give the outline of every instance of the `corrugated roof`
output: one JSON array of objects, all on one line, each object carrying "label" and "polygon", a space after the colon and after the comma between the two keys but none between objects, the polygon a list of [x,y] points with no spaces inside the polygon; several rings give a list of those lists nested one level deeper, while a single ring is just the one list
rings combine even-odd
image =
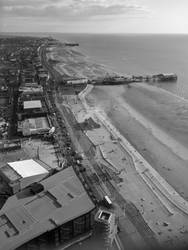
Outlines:
[{"label": "corrugated roof", "polygon": [[40,100],[35,100],[31,101],[24,101],[23,105],[24,103],[24,109],[40,108],[42,108],[42,104]]},{"label": "corrugated roof", "polygon": [[7,164],[12,168],[23,178],[24,178],[37,175],[44,174],[48,173],[48,171],[38,163],[35,161],[31,159],[27,160],[19,161],[17,161],[9,163]]}]

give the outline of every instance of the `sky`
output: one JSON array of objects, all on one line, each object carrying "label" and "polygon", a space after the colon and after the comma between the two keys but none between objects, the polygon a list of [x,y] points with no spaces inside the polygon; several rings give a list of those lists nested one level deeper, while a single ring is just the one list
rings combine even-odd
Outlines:
[{"label": "sky", "polygon": [[0,0],[0,32],[36,32],[87,33],[188,33],[188,0]]}]

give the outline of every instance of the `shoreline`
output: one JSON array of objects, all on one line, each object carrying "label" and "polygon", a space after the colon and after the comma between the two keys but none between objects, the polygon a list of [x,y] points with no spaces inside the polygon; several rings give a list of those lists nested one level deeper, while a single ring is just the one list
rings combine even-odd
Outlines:
[{"label": "shoreline", "polygon": [[[90,116],[97,122],[102,124],[107,131],[113,136],[113,140],[117,140],[117,143],[122,146],[122,150],[129,153],[133,160],[138,176],[136,178],[136,173],[134,173],[134,166],[132,170],[122,165],[121,160],[115,159],[116,158],[111,151],[111,147],[106,136],[103,131],[103,137],[101,138],[97,131],[89,132],[86,133],[97,147],[98,145],[104,159],[114,168],[118,171],[120,175],[123,179],[123,184],[119,184],[119,190],[125,198],[127,195],[127,188],[132,186],[134,191],[134,197],[138,191],[139,181],[139,176],[143,179],[145,187],[141,184],[141,188],[143,192],[141,196],[146,192],[146,198],[149,194],[153,195],[149,198],[151,204],[153,202],[154,196],[157,200],[156,207],[161,203],[160,208],[155,212],[161,215],[161,217],[167,216],[166,220],[170,220],[170,216],[172,219],[172,228],[176,230],[175,225],[181,223],[177,216],[177,212],[179,215],[183,212],[184,216],[186,216],[188,212],[188,202],[181,197],[165,180],[164,178],[160,176],[158,172],[152,167],[148,163],[130,144],[118,131],[112,124],[110,120],[104,112],[98,108],[88,106],[85,98],[92,90],[92,86],[88,85],[86,89],[79,94],[79,98],[83,106],[83,111],[84,117],[80,120],[84,119],[85,115]],[[142,213],[144,218],[150,226],[155,233],[157,233],[158,228],[152,219],[150,212],[148,210],[148,205],[144,206],[134,199],[133,196],[130,196],[130,200],[134,200],[137,207],[143,211],[147,211],[147,213]],[[120,151],[114,145],[113,148],[118,155],[117,157],[121,158]],[[126,178],[130,179],[131,183],[126,184]],[[164,242],[159,236],[159,241],[164,245]],[[150,189],[149,193],[145,190],[146,186]],[[76,111],[73,103],[71,108]],[[162,238],[167,237],[163,231],[164,235]],[[106,152],[105,147],[109,148]],[[98,143],[101,139],[101,145]],[[126,168],[125,172],[124,173],[123,168]],[[130,189],[130,195],[133,194]],[[174,220],[178,221],[174,224]],[[175,233],[176,237],[178,235]],[[133,173],[134,179],[132,176]],[[103,144],[104,142],[106,146]],[[162,213],[161,207],[163,211]]]},{"label": "shoreline", "polygon": [[188,160],[188,149],[178,142],[173,138],[166,133],[156,125],[154,123],[147,119],[134,108],[124,101],[119,99],[118,101],[122,102],[122,107],[126,109],[130,114],[136,120],[141,124],[155,137],[163,144],[169,148],[170,150],[181,158],[185,160]]},{"label": "shoreline", "polygon": [[[170,196],[174,196],[178,198],[176,199],[182,199],[181,203],[185,205],[186,202],[186,212],[188,215],[188,202],[183,199],[182,198],[165,180],[160,175],[140,154],[127,140],[111,123],[109,118],[105,112],[106,111],[95,109],[97,110],[93,109],[92,111],[97,117],[107,130],[109,130],[116,139],[120,138],[120,145],[122,141],[122,145],[124,149],[128,152],[133,159],[135,166],[136,170],[142,175],[147,171],[151,172],[151,175],[155,176],[155,178],[159,181],[160,185],[165,187],[168,192]],[[86,89],[82,91],[79,95],[79,97],[87,113],[90,109],[85,98],[91,92],[93,88],[91,86],[87,85]],[[142,167],[136,165],[139,165],[138,162],[141,162]]]},{"label": "shoreline", "polygon": [[[148,123],[140,123],[140,116],[135,118],[135,112],[134,115],[129,112],[133,110],[125,109],[126,105],[121,99],[121,104],[119,99],[121,95],[122,91],[122,87],[119,87],[119,89],[111,87],[111,89],[104,87],[95,87],[87,98],[90,106],[97,106],[105,112],[112,123],[120,132],[123,136],[129,140],[134,146],[149,162],[167,181],[172,187],[186,199],[188,199],[188,185],[186,177],[188,169],[187,168],[187,160],[183,160],[166,146],[165,143],[160,141],[157,134],[161,130],[156,130],[152,135],[151,131],[148,131]],[[172,140],[168,141],[168,144],[174,142],[173,138]],[[144,122],[148,122],[145,119]],[[171,145],[172,148],[175,145]]]},{"label": "shoreline", "polygon": [[127,108],[132,114],[136,113],[136,117],[139,117],[139,121],[144,125],[144,123],[146,124],[145,127],[147,127],[147,123],[152,132],[158,136],[156,137],[175,152],[178,155],[184,160],[188,160],[188,139],[187,135],[188,127],[188,100],[182,98],[169,92],[154,86],[149,86],[145,84],[140,83],[138,84],[133,84],[132,87],[128,89],[124,88],[124,93],[118,97],[121,99],[120,104],[125,103]]}]

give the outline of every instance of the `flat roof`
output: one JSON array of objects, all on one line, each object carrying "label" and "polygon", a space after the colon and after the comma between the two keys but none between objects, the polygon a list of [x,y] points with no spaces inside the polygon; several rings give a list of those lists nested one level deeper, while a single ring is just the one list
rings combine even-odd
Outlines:
[{"label": "flat roof", "polygon": [[42,108],[42,104],[40,100],[34,100],[32,101],[25,101],[23,102],[24,108],[25,109],[40,108]]},{"label": "flat roof", "polygon": [[0,212],[0,240],[1,244],[0,249],[12,250],[22,245],[32,239],[63,224],[76,218],[93,210],[95,207],[93,203],[87,194],[82,184],[76,175],[72,167],[69,167],[40,182],[44,187],[44,191],[38,194],[21,198],[18,194],[10,197],[3,206]]},{"label": "flat roof", "polygon": [[37,162],[31,159],[28,160],[18,161],[7,163],[10,167],[14,169],[22,178],[24,178],[37,175],[44,174],[48,173],[48,171]]},{"label": "flat roof", "polygon": [[49,123],[47,117],[35,117],[37,118],[33,118],[25,119],[22,123],[22,127],[23,135],[29,135],[37,133],[43,131],[48,131],[50,128]]},{"label": "flat roof", "polygon": [[30,93],[43,92],[43,87],[41,86],[29,86],[27,87],[23,86],[19,88],[19,91],[25,93]]}]

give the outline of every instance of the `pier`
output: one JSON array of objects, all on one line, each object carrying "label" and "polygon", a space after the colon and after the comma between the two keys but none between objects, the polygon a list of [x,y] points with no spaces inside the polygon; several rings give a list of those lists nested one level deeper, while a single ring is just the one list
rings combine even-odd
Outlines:
[{"label": "pier", "polygon": [[97,85],[116,85],[129,84],[137,82],[176,82],[178,78],[176,74],[172,73],[159,73],[161,74],[149,75],[139,75],[121,76],[109,76],[102,78],[100,78],[89,81],[90,84]]}]

